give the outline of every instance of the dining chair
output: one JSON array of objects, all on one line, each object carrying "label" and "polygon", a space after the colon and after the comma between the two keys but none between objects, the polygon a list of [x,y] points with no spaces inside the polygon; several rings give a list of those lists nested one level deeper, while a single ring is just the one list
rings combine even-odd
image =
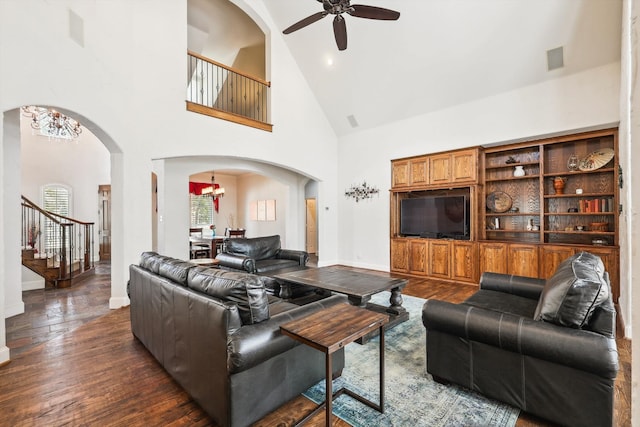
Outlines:
[{"label": "dining chair", "polygon": [[190,243],[190,259],[201,258],[210,258],[211,248],[210,244],[204,241],[199,241],[196,239],[203,239],[203,229],[195,227],[190,227],[189,233]]}]

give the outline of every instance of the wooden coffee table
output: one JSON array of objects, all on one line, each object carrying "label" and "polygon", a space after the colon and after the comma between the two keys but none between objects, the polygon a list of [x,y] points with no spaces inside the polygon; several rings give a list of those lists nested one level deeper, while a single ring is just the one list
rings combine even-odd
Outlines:
[{"label": "wooden coffee table", "polygon": [[[390,328],[409,319],[409,314],[402,305],[402,297],[401,292],[407,283],[407,279],[391,278],[333,267],[304,267],[288,270],[277,271],[268,274],[280,282],[280,297],[287,300],[291,294],[291,284],[306,285],[329,291],[347,295],[349,302],[353,305],[389,315],[391,319],[386,328]],[[383,291],[390,291],[389,307],[369,302],[372,296]],[[359,342],[364,343],[378,332],[374,332],[362,338]]]},{"label": "wooden coffee table", "polygon": [[190,259],[189,262],[196,265],[201,266],[214,267],[218,266],[219,262],[220,261],[214,258],[197,258],[195,259]]},{"label": "wooden coffee table", "polygon": [[[346,304],[337,304],[325,309],[314,313],[308,316],[281,325],[280,329],[283,334],[325,353],[325,370],[326,392],[325,401],[319,405],[308,415],[296,425],[301,425],[306,422],[324,407],[326,412],[326,426],[332,426],[332,400],[342,394],[346,394],[382,413],[384,412],[384,326],[389,320],[388,315],[383,314]],[[380,336],[379,391],[379,405],[344,387],[334,393],[332,391],[332,354],[340,349],[377,329]]]}]

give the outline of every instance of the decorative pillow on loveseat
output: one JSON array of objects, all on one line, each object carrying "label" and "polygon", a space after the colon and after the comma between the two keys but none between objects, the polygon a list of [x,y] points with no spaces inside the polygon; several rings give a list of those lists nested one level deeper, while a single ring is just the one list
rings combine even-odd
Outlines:
[{"label": "decorative pillow on loveseat", "polygon": [[189,270],[187,283],[188,287],[219,299],[235,303],[238,308],[243,324],[253,324],[269,319],[269,301],[261,276],[202,267],[194,267]]},{"label": "decorative pillow on loveseat", "polygon": [[588,323],[595,308],[607,300],[609,296],[609,285],[605,275],[604,267],[602,261],[598,256],[585,252],[581,252],[567,259],[560,264],[551,278],[547,279],[534,314],[534,319],[574,328],[581,328]]}]

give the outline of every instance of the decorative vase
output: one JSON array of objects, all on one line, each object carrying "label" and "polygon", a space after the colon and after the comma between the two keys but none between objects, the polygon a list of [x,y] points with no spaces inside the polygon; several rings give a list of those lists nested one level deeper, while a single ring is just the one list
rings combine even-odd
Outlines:
[{"label": "decorative vase", "polygon": [[533,229],[534,224],[533,223],[533,219],[530,218],[528,221],[526,228],[528,231],[532,231]]},{"label": "decorative vase", "polygon": [[560,177],[555,177],[553,182],[553,186],[556,194],[564,194],[564,190],[566,181],[566,178]]},{"label": "decorative vase", "polygon": [[576,155],[572,154],[569,158],[567,162],[567,167],[569,171],[577,171],[579,168],[579,161]]},{"label": "decorative vase", "polygon": [[515,166],[515,171],[514,169],[513,176],[516,177],[520,177],[525,176],[525,172],[522,165],[519,166]]}]

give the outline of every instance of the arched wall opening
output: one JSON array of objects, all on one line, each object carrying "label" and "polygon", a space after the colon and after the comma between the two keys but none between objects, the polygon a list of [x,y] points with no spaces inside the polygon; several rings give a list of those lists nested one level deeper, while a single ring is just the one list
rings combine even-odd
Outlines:
[{"label": "arched wall opening", "polygon": [[[4,237],[0,242],[0,320],[25,312],[22,298],[21,227],[21,195],[23,191],[23,155],[40,157],[26,159],[34,167],[49,167],[52,160],[44,150],[22,149],[23,132],[21,129],[20,106],[4,111],[0,123],[0,162],[3,172],[0,176],[0,184],[4,190],[0,201],[0,234]],[[104,161],[108,162],[108,180],[112,187],[112,223],[115,231],[111,249],[115,254],[122,253],[123,240],[116,231],[122,228],[122,189],[123,154],[118,145],[111,136],[94,121],[74,111],[49,105],[42,105],[59,111],[76,120],[106,148]],[[110,308],[116,308],[128,304],[122,263],[114,263],[111,272],[112,282]],[[6,332],[3,320],[0,324],[0,363],[9,360],[9,350],[6,346]],[[73,175],[70,171],[70,165],[60,165],[58,172],[60,176]],[[97,212],[97,187],[95,187],[95,200],[89,201]],[[54,142],[58,144],[76,144],[76,142]],[[63,149],[73,150],[73,145],[67,145]],[[28,191],[34,191],[32,185]]]},{"label": "arched wall opening", "polygon": [[[183,259],[189,255],[188,240],[186,230],[190,225],[188,184],[190,177],[197,176],[210,177],[211,171],[215,172],[216,182],[225,187],[225,196],[220,201],[220,214],[217,218],[216,228],[222,232],[225,227],[238,228],[246,228],[248,237],[277,234],[281,236],[283,247],[291,249],[304,249],[306,245],[305,236],[305,217],[306,213],[305,200],[310,182],[318,183],[315,179],[278,165],[270,164],[255,159],[220,156],[195,156],[153,160],[153,169],[158,178],[158,226],[153,232],[157,246],[155,250],[163,254]],[[261,200],[275,200],[276,208],[276,217],[275,221],[262,223],[251,216],[254,203]],[[233,216],[233,222],[228,222],[229,214]]]}]

